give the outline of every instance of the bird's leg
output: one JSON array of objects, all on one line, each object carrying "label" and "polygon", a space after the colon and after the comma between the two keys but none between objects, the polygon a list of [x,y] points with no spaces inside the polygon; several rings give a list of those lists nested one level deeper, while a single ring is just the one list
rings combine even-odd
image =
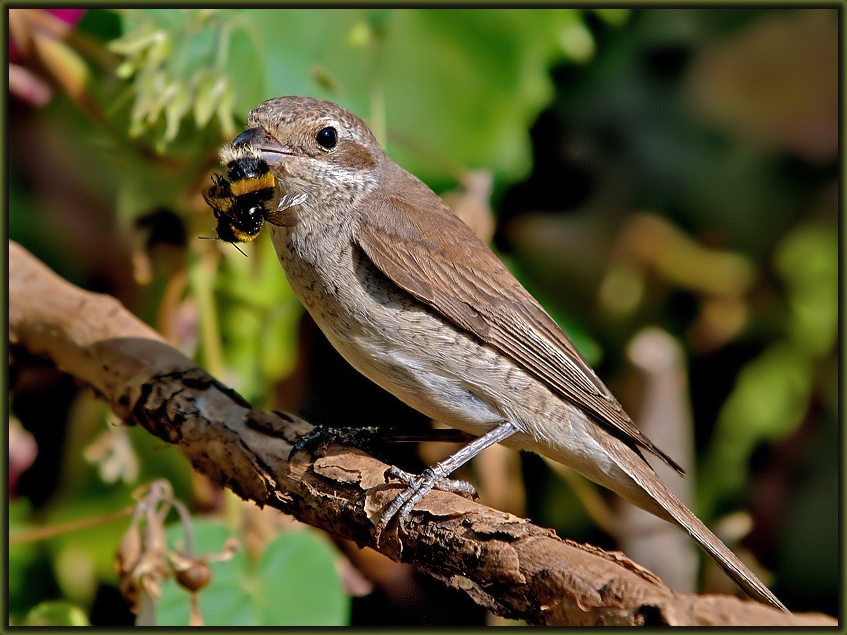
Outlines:
[{"label": "bird's leg", "polygon": [[401,492],[384,508],[376,527],[376,540],[378,545],[382,532],[395,515],[400,526],[415,504],[425,497],[433,489],[437,489],[464,494],[473,489],[470,484],[460,481],[454,481],[447,478],[451,473],[477,455],[484,449],[509,437],[517,431],[515,424],[506,420],[444,460],[425,470],[419,475],[412,475],[393,467],[386,471],[386,477],[395,477],[406,483],[408,487]]}]

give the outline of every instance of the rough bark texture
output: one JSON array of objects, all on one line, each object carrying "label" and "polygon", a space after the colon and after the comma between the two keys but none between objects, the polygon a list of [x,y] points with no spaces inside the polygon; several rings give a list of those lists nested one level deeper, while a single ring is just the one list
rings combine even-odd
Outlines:
[{"label": "rough bark texture", "polygon": [[658,578],[618,552],[607,552],[559,538],[552,531],[453,494],[434,491],[418,504],[398,534],[389,527],[378,546],[373,537],[377,514],[400,485],[385,485],[384,472],[388,466],[360,450],[334,445],[316,460],[303,451],[288,461],[292,444],[312,427],[294,416],[259,412],[164,341],[110,297],[83,291],[62,280],[17,244],[9,242],[9,344],[51,359],[59,368],[93,387],[118,415],[174,446],[197,470],[246,499],[280,509],[298,519],[415,566],[469,595],[479,604],[500,615],[545,625],[808,625],[835,626],[838,622],[822,614],[791,615],[758,603],[727,596],[701,596],[671,592]]}]

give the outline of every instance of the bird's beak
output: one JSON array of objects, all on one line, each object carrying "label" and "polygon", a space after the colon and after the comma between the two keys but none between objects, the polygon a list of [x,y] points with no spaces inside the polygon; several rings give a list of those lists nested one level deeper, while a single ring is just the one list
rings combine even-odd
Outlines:
[{"label": "bird's beak", "polygon": [[285,146],[266,134],[263,128],[252,128],[246,130],[237,136],[231,146],[237,147],[249,144],[255,147],[262,153],[262,157],[270,166],[275,167],[280,165],[286,156],[294,154],[293,150],[287,146]]}]

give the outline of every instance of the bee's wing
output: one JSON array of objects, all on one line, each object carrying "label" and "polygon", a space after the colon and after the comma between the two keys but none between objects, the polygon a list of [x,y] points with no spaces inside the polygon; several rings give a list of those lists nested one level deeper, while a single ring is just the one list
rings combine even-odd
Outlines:
[{"label": "bee's wing", "polygon": [[295,207],[305,201],[309,196],[305,193],[293,195],[286,193],[281,198],[276,210],[267,214],[266,222],[279,226],[293,227],[298,221],[297,215]]}]

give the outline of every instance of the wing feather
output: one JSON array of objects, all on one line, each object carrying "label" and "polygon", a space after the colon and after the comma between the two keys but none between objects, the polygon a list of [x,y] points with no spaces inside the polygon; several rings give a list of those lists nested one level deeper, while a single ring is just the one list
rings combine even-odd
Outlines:
[{"label": "wing feather", "polygon": [[651,452],[683,475],[682,468],[641,433],[614,397],[580,356],[567,336],[498,259],[448,207],[430,191],[419,188],[426,199],[418,199],[414,205],[395,197],[375,199],[367,205],[368,212],[359,225],[354,239],[377,268],[397,285],[485,343],[506,355],[557,394],[573,403],[614,434]]}]

